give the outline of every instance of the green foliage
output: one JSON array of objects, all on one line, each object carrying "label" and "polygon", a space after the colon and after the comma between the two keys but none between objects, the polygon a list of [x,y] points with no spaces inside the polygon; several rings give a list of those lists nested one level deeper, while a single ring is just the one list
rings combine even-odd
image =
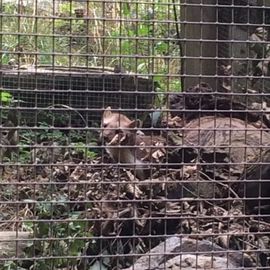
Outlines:
[{"label": "green foliage", "polygon": [[0,90],[0,99],[2,103],[2,104],[6,104],[7,105],[11,103],[13,97],[9,92],[2,90]]},{"label": "green foliage", "polygon": [[97,134],[91,131],[83,130],[60,130],[52,128],[46,121],[42,121],[38,123],[39,130],[34,131],[30,128],[27,130],[20,130],[20,140],[19,153],[18,158],[14,156],[15,160],[20,162],[23,164],[29,164],[33,163],[31,152],[32,148],[26,145],[42,144],[49,145],[55,144],[56,148],[58,146],[62,147],[64,146],[68,146],[65,151],[81,159],[87,159],[91,160],[97,157],[97,150],[95,146],[97,145]]},{"label": "green foliage", "polygon": [[[56,3],[58,9],[57,18],[52,20],[53,11],[52,7],[41,8],[29,5],[21,8],[15,3],[4,3],[2,12],[11,16],[3,16],[0,27],[3,33],[1,39],[2,63],[7,64],[12,58],[18,63],[18,55],[13,52],[23,51],[20,55],[20,64],[44,64],[64,66],[111,66],[120,65],[126,70],[142,74],[153,74],[154,78],[163,74],[159,81],[161,91],[181,91],[180,78],[170,81],[166,75],[172,74],[178,74],[180,70],[180,61],[175,58],[180,56],[180,45],[171,39],[176,37],[176,28],[173,6],[165,0],[160,0],[151,3],[143,2],[138,5],[131,2],[115,3],[112,13],[107,14],[106,4],[102,5],[98,2],[81,3],[75,2]],[[76,9],[82,9],[91,19],[76,17]],[[29,15],[37,14],[44,17],[38,19],[34,17],[24,16],[18,17],[18,13]],[[177,14],[180,14],[180,7],[176,6]],[[100,18],[106,17],[112,18],[104,21]],[[37,58],[31,52],[39,52]],[[103,53],[110,57],[103,58]],[[118,55],[122,55],[120,63]],[[168,19],[173,22],[168,24]],[[56,53],[54,58],[52,52]]]},{"label": "green foliage", "polygon": [[[30,269],[53,269],[51,268],[46,268],[48,264],[50,265],[54,265],[54,269],[75,266],[77,263],[77,259],[65,258],[68,256],[78,256],[85,247],[86,241],[84,238],[91,239],[92,235],[89,229],[89,221],[81,219],[81,212],[71,211],[67,196],[59,196],[49,201],[37,202],[35,207],[37,220],[24,222],[23,227],[26,230],[35,233],[35,237],[41,240],[36,240],[33,244],[29,245],[26,251],[27,254],[42,254],[43,257],[61,257],[59,258],[51,258],[46,260],[38,260],[33,263]],[[54,222],[47,222],[46,219],[52,219]]]},{"label": "green foliage", "polygon": [[26,270],[27,268],[20,267],[15,261],[5,261],[4,265],[0,268],[3,270]]},{"label": "green foliage", "polygon": [[62,16],[71,16],[71,15],[73,11],[73,9],[74,3],[70,3],[72,2],[68,3],[62,3],[59,7],[59,11]]},{"label": "green foliage", "polygon": [[[110,66],[121,65],[125,70],[143,75],[151,74],[160,93],[159,97],[161,101],[163,92],[172,91],[181,91],[180,72],[180,46],[173,39],[176,35],[175,23],[167,23],[174,20],[172,5],[168,5],[166,0],[144,1],[140,3],[127,2],[114,2],[113,12],[107,11],[107,4],[99,1],[87,1],[87,5],[84,3],[66,2],[59,4],[57,14],[53,13],[52,8],[41,8],[35,4],[22,7],[16,3],[3,3],[1,11],[3,15],[0,20],[1,36],[0,48],[2,52],[2,64],[8,64],[12,62],[29,65],[80,66]],[[6,261],[3,269],[7,270],[20,269],[70,269],[76,265],[77,259],[68,259],[64,257],[80,255],[85,246],[86,242],[90,242],[92,235],[89,228],[92,224],[81,218],[81,213],[76,211],[72,208],[68,197],[58,193],[50,192],[55,187],[48,185],[48,194],[41,194],[38,202],[24,201],[35,206],[34,211],[35,220],[22,223],[23,229],[34,233],[37,240],[29,246],[25,255],[47,257],[47,260],[36,260],[26,267],[14,261]],[[69,127],[70,114],[46,111],[39,114],[37,119],[43,119],[37,124],[38,130],[20,130],[20,138],[19,157],[15,160],[24,163],[32,163],[31,156],[31,146],[43,143],[55,143],[61,146],[71,146],[71,150],[79,156],[90,160],[96,158],[96,135],[88,131],[83,131],[64,129],[58,130],[51,127]],[[13,96],[3,88],[0,93],[1,104],[8,105],[13,101]],[[82,7],[89,18],[77,18],[75,10]],[[10,199],[14,196],[15,190],[6,190],[5,198]],[[86,204],[85,209],[92,206]],[[98,269],[103,267],[97,263]],[[176,13],[180,14],[179,6]],[[55,1],[56,6],[60,1]]]},{"label": "green foliage", "polygon": [[13,95],[9,92],[3,89],[0,89],[0,105],[4,107],[3,108],[1,111],[1,119],[3,124],[7,119],[10,111],[10,107],[14,105],[15,101],[13,98]]},{"label": "green foliage", "polygon": [[86,158],[90,160],[91,160],[97,157],[97,153],[93,151],[90,150],[87,146],[87,145],[81,142],[73,144],[75,151],[77,154],[81,154],[82,155]]}]

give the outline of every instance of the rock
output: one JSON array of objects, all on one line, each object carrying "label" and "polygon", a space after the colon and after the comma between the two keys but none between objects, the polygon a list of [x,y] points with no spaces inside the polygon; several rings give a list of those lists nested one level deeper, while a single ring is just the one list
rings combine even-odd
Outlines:
[{"label": "rock", "polygon": [[23,249],[27,247],[32,241],[30,238],[31,236],[29,232],[25,232],[7,231],[4,231],[0,232],[0,258],[4,258],[21,257],[23,254]]},{"label": "rock", "polygon": [[168,238],[168,239],[152,249],[149,253],[145,254],[138,259],[135,264],[124,270],[147,270],[170,269],[225,269],[229,268],[231,269],[241,267],[250,267],[254,266],[252,261],[246,256],[239,251],[234,251],[226,250],[208,240],[198,240],[185,237],[181,238],[176,236]]}]

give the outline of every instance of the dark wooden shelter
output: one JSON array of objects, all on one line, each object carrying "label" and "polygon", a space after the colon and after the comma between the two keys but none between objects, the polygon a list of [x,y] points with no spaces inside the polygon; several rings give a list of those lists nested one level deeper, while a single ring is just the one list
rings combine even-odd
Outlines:
[{"label": "dark wooden shelter", "polygon": [[[254,82],[250,77],[248,81],[245,75],[256,76],[254,65],[256,65],[256,59],[267,58],[269,55],[262,55],[254,50],[254,35],[259,31],[265,33],[264,37],[257,41],[267,42],[269,39],[269,29],[268,25],[270,21],[269,11],[270,1],[256,0],[237,0],[233,1],[223,0],[206,0],[200,1],[194,0],[184,1],[181,11],[181,35],[184,60],[183,68],[184,80],[184,90],[201,81],[209,83],[213,89],[219,89],[223,82],[222,76],[230,75],[235,76],[230,82],[230,87],[235,92],[241,92],[251,88],[256,91],[263,86],[266,92],[270,92],[270,85],[261,79]],[[267,51],[266,47],[261,51]],[[229,71],[225,69],[229,66]]]}]

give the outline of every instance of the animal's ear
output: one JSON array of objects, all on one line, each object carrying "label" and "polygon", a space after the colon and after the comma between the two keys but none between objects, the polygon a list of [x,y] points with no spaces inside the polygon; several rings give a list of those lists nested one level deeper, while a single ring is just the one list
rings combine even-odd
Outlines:
[{"label": "animal's ear", "polygon": [[131,122],[130,123],[128,126],[128,128],[140,128],[141,126],[141,122],[138,118],[137,120],[134,120]]},{"label": "animal's ear", "polygon": [[103,114],[103,118],[107,118],[111,116],[112,113],[111,108],[109,105],[105,110]]}]

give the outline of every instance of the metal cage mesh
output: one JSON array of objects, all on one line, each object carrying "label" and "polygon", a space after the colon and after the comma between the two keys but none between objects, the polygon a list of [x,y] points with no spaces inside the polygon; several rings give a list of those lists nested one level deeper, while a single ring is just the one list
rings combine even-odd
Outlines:
[{"label": "metal cage mesh", "polygon": [[269,269],[270,195],[269,72],[269,34],[270,2],[265,0],[240,1],[202,0],[138,0],[134,1],[78,0],[0,0],[0,7],[0,122],[0,166],[0,269],[34,269],[43,270],[72,269],[76,270],[115,269],[143,270],[158,269]]}]

